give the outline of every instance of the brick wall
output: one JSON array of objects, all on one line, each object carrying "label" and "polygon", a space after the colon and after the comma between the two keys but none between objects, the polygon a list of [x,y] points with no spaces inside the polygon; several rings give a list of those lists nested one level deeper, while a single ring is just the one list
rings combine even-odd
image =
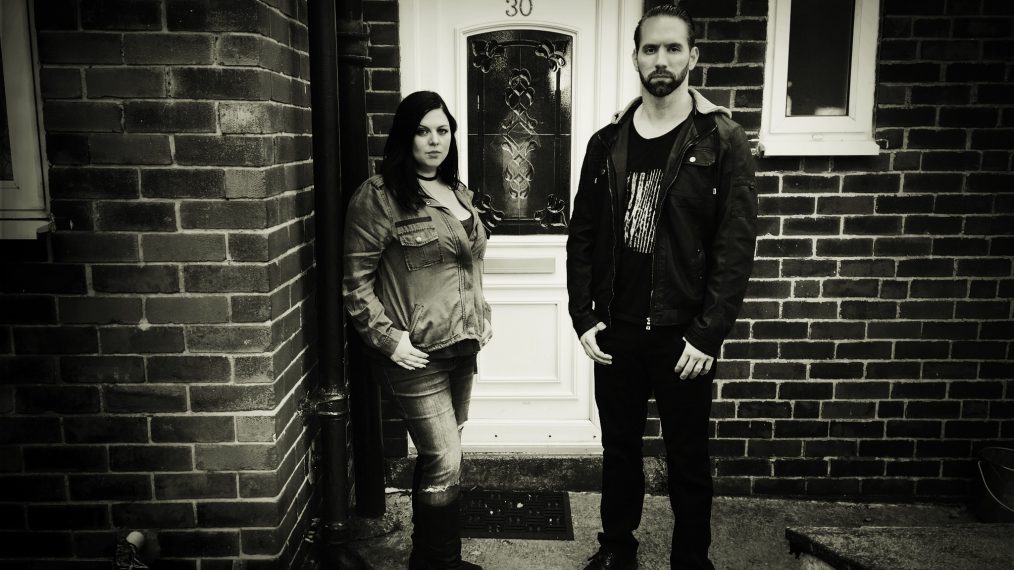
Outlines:
[{"label": "brick wall", "polygon": [[[876,136],[888,146],[878,157],[759,158],[760,232],[756,268],[741,318],[723,351],[714,410],[713,450],[719,492],[730,494],[856,495],[901,498],[962,495],[973,473],[975,451],[991,443],[1014,440],[1014,327],[1011,322],[1014,203],[1010,170],[1014,135],[1014,97],[1010,87],[1013,9],[1008,1],[883,0],[877,93]],[[691,76],[713,101],[732,107],[735,119],[755,133],[760,123],[767,2],[691,2],[699,18],[703,65]]]},{"label": "brick wall", "polygon": [[157,534],[164,568],[232,568],[230,558],[247,557],[249,568],[284,567],[303,556],[302,538],[313,491],[303,471],[309,435],[295,411],[314,360],[308,349],[312,335],[312,213],[306,0],[62,0],[37,2],[36,20],[50,192],[58,230],[34,242],[1,242],[5,262],[0,288],[0,557],[69,560],[55,567],[107,567],[118,531],[149,528]]},{"label": "brick wall", "polygon": [[[712,447],[718,492],[726,494],[787,494],[816,496],[949,497],[964,495],[973,472],[975,451],[994,442],[1014,442],[1014,329],[1012,325],[1014,197],[1010,194],[1014,124],[1012,5],[1005,0],[883,0],[877,94],[876,136],[887,148],[877,157],[759,158],[760,229],[755,274],[740,320],[722,354],[713,413]],[[711,100],[732,108],[736,119],[754,136],[760,124],[768,4],[763,0],[686,0],[697,18],[702,61],[690,78]],[[386,58],[398,38],[388,23],[397,19],[395,2],[367,2],[367,13],[383,24],[384,35],[373,35],[372,134],[384,134],[397,100],[397,61]],[[404,430],[395,419],[384,424],[388,456],[405,456]],[[648,422],[648,452],[663,454],[657,420]],[[371,137],[371,153],[380,156],[384,138]]]}]

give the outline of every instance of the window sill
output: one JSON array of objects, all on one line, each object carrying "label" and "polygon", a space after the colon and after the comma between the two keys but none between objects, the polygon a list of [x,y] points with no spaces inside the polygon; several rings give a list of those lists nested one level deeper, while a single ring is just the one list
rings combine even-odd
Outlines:
[{"label": "window sill", "polygon": [[881,149],[875,140],[826,140],[798,139],[784,140],[765,138],[761,138],[758,145],[758,157],[773,156],[876,156]]},{"label": "window sill", "polygon": [[52,230],[52,222],[48,217],[44,218],[34,217],[19,217],[15,218],[10,218],[0,217],[0,240],[33,240],[37,239],[38,235]]}]

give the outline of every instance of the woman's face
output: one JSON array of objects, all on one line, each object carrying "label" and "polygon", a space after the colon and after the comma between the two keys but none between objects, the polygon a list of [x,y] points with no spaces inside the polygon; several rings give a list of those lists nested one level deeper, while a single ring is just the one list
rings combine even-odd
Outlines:
[{"label": "woman's face", "polygon": [[434,109],[426,114],[417,127],[413,141],[413,156],[416,162],[417,168],[421,173],[428,174],[434,172],[447,156],[449,150],[452,134],[447,116],[442,109]]}]

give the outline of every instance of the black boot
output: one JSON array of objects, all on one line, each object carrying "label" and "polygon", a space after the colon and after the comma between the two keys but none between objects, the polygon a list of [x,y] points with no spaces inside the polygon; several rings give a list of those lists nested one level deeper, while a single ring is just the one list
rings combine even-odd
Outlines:
[{"label": "black boot", "polygon": [[482,570],[483,567],[461,560],[460,521],[459,517],[460,497],[456,497],[451,503],[443,506],[429,505],[422,501],[414,501],[413,508],[413,549],[409,561],[409,570]]}]

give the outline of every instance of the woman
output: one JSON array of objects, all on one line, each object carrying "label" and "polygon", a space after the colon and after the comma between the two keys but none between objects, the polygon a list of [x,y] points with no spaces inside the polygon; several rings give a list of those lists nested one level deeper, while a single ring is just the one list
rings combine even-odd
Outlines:
[{"label": "woman", "polygon": [[481,567],[460,560],[460,528],[458,520],[461,455],[460,432],[467,415],[478,350],[491,338],[490,307],[483,296],[481,275],[487,235],[471,202],[472,193],[458,180],[456,122],[438,94],[424,91],[406,96],[396,111],[379,175],[365,181],[349,202],[345,232],[345,277],[343,283],[344,303],[370,354],[372,374],[404,418],[418,451],[413,488],[413,545],[409,569],[452,568],[476,569]]}]

